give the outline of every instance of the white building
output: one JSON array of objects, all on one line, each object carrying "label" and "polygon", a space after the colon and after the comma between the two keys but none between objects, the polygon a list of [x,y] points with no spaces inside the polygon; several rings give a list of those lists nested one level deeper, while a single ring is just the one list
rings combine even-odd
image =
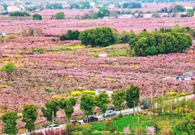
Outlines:
[{"label": "white building", "polygon": [[7,7],[7,11],[10,13],[11,12],[21,11],[25,11],[25,8],[23,6],[19,5],[20,6],[11,6]]},{"label": "white building", "polygon": [[3,5],[0,4],[0,11],[4,11],[5,10],[3,6]]},{"label": "white building", "polygon": [[108,8],[111,9],[115,8],[115,5],[114,4],[110,4],[109,3]]}]

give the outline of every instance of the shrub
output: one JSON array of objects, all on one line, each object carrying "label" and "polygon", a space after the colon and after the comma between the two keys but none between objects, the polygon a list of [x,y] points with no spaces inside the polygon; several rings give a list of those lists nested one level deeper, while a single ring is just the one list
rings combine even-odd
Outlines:
[{"label": "shrub", "polygon": [[30,14],[25,12],[17,11],[9,14],[11,15],[9,16],[30,16]]},{"label": "shrub", "polygon": [[15,35],[9,35],[5,37],[4,36],[2,40],[4,41],[2,42],[8,41],[8,40],[17,38],[17,36]]},{"label": "shrub", "polygon": [[8,85],[1,85],[0,88],[8,88]]},{"label": "shrub", "polygon": [[90,135],[92,132],[92,126],[87,123],[88,124],[83,124],[77,127],[77,131],[81,131],[82,133],[82,135]]},{"label": "shrub", "polygon": [[106,126],[110,126],[114,124],[110,121],[109,120],[106,124]]},{"label": "shrub", "polygon": [[42,20],[42,16],[38,14],[34,14],[33,16],[33,20]]},{"label": "shrub", "polygon": [[57,13],[54,17],[57,19],[64,19],[65,17],[65,16],[64,12],[61,12]]},{"label": "shrub", "polygon": [[99,10],[97,14],[98,17],[103,18],[105,16],[109,16],[110,15],[110,11],[107,9],[103,9],[103,8]]},{"label": "shrub", "polygon": [[84,93],[82,94],[86,94],[95,95],[95,91],[91,90],[86,90],[82,92]]},{"label": "shrub", "polygon": [[73,91],[72,93],[71,91],[71,96],[75,96],[82,95],[82,92],[78,91]]},{"label": "shrub", "polygon": [[40,48],[36,49],[33,49],[33,52],[37,52],[41,54],[43,53],[44,49],[38,49]]},{"label": "shrub", "polygon": [[66,124],[66,130],[65,130],[67,133],[67,135],[72,135],[75,130],[75,125],[73,124]]},{"label": "shrub", "polygon": [[87,45],[92,45],[92,47],[100,46],[101,47],[107,46],[113,44],[115,41],[114,35],[111,28],[107,27],[98,27],[100,28],[85,30],[80,33],[79,38],[81,40],[82,44]]},{"label": "shrub", "polygon": [[112,134],[113,132],[114,134],[115,130],[114,128],[110,128],[109,130]]},{"label": "shrub", "polygon": [[186,94],[185,93],[181,93],[181,96],[186,96]]},{"label": "shrub", "polygon": [[169,92],[165,94],[168,96],[176,96],[177,94],[177,92]]},{"label": "shrub", "polygon": [[118,118],[122,118],[124,116],[120,113],[118,116]]},{"label": "shrub", "polygon": [[60,36],[60,40],[62,41],[65,40],[78,40],[79,38],[79,36],[80,32],[76,30],[77,31],[68,30],[67,34],[64,34]]},{"label": "shrub", "polygon": [[49,88],[45,88],[45,91],[49,93],[53,91]]}]

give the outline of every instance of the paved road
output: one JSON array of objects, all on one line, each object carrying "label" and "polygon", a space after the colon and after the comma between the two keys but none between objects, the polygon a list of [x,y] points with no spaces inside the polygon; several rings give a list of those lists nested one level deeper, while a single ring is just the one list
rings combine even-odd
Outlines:
[{"label": "paved road", "polygon": [[[125,109],[127,110],[123,110],[120,112],[124,115],[132,114],[133,113],[133,109]],[[43,132],[47,130],[48,130],[48,128],[44,128],[42,129],[34,131],[37,133],[39,132]],[[100,116],[94,116],[96,117],[100,120],[98,121],[102,121],[103,119],[102,115],[98,115]],[[141,108],[139,107],[134,110],[136,111],[141,111]],[[84,123],[83,120],[78,120],[82,125]],[[119,115],[121,113],[118,111],[117,110],[116,115]],[[64,124],[59,126],[61,127],[59,128],[64,128]],[[27,135],[25,134],[19,134],[22,135]]]},{"label": "paved road", "polygon": [[[124,115],[132,114],[133,113],[133,109],[125,109],[127,110],[122,110],[121,113]],[[43,129],[37,130],[34,132],[43,132],[47,130],[49,128],[45,128]],[[186,99],[191,99],[195,96],[193,95],[188,95],[187,97],[186,95]],[[102,115],[98,116],[94,116],[96,117],[101,121],[102,119],[103,121],[103,119]],[[138,111],[141,111],[141,108],[139,107],[135,109],[136,113]],[[118,110],[116,113],[116,115],[119,115],[120,112]],[[180,97],[179,100],[181,100],[185,98],[185,97]],[[84,120],[80,120],[78,121],[82,123],[81,124],[85,123],[82,121]],[[64,128],[64,124],[59,126],[62,128]],[[27,135],[25,134],[20,134],[23,135]]]}]

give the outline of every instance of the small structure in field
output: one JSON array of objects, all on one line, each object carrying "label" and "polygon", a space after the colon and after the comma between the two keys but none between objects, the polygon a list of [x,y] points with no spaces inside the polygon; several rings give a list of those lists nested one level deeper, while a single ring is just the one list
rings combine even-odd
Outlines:
[{"label": "small structure in field", "polygon": [[95,91],[95,95],[99,95],[101,93],[107,93],[110,98],[111,96],[113,93],[114,92],[107,89],[96,89]]},{"label": "small structure in field", "polygon": [[99,54],[99,57],[107,57],[107,53],[101,53],[103,54]]}]

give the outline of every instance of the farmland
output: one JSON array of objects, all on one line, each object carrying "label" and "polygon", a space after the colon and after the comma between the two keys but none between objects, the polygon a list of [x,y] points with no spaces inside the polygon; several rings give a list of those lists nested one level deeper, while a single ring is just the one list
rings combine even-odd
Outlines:
[{"label": "farmland", "polygon": [[[5,72],[1,72],[1,83],[0,81],[1,90],[0,101],[2,108],[6,109],[7,108],[18,109],[24,105],[24,104],[33,103],[40,107],[43,106],[46,101],[51,100],[53,95],[70,95],[70,92],[75,90],[79,87],[90,89],[105,88],[115,90],[127,89],[132,82],[141,88],[141,94],[145,97],[151,93],[151,88],[148,84],[152,85],[153,94],[158,96],[164,94],[164,92],[175,91],[179,92],[192,93],[192,81],[174,80],[164,80],[163,77],[174,75],[182,75],[186,72],[194,69],[194,55],[186,54],[172,54],[143,57],[126,57],[126,55],[118,57],[114,56],[106,57],[97,57],[99,53],[108,53],[116,52],[120,53],[120,50],[129,49],[128,44],[110,46],[102,48],[94,48],[86,47],[80,44],[79,41],[70,41],[70,44],[66,41],[55,41],[56,37],[21,37],[23,38],[13,39],[1,44],[1,53],[2,57],[0,63],[1,66],[8,62],[12,62],[16,65],[17,69],[12,75],[10,80],[7,78],[7,74]],[[2,86],[4,85],[8,86],[5,88]],[[128,56],[128,52],[124,53]],[[49,89],[49,93],[46,89]]]},{"label": "farmland", "polygon": [[173,27],[174,26],[178,24],[179,25],[183,27],[195,27],[195,21],[193,17],[189,17],[191,18],[144,18],[124,19],[107,19],[87,20],[52,20],[34,21],[28,20],[24,21],[10,20],[11,21],[5,20],[0,22],[0,28],[1,32],[4,32],[10,34],[18,34],[24,30],[26,30],[30,28],[37,28],[42,30],[42,35],[47,35],[54,36],[66,33],[69,30],[77,30],[82,31],[87,29],[99,27],[106,26],[117,29],[118,31],[122,31],[124,30],[128,31],[132,30],[136,32],[136,33],[142,31],[143,29],[147,29],[149,31],[156,29]]},{"label": "farmland", "polygon": [[[95,98],[95,89],[106,89],[112,92],[127,90],[133,83],[139,90],[139,97],[138,102],[148,98],[152,95],[154,99],[161,96],[168,96],[174,93],[178,96],[190,95],[194,93],[194,75],[190,76],[190,80],[171,78],[171,76],[182,76],[187,72],[195,70],[195,54],[189,54],[182,47],[186,45],[181,45],[180,53],[166,53],[169,52],[176,52],[178,51],[160,51],[166,54],[153,53],[158,55],[142,57],[137,57],[134,52],[133,47],[130,48],[129,42],[133,34],[143,34],[148,31],[152,33],[155,38],[137,37],[145,39],[147,44],[160,45],[163,49],[172,48],[169,45],[173,46],[171,41],[166,42],[155,36],[159,33],[164,33],[157,36],[168,36],[163,39],[179,39],[173,36],[173,32],[188,35],[188,40],[184,38],[181,43],[188,42],[187,45],[191,46],[191,35],[193,47],[195,33],[194,35],[195,22],[194,17],[188,17],[182,18],[178,17],[144,18],[134,18],[122,19],[116,18],[80,19],[76,18],[92,11],[88,9],[82,10],[74,10],[60,9],[54,10],[45,9],[37,12],[31,12],[31,15],[38,12],[43,18],[43,20],[32,20],[32,17],[14,17],[7,15],[0,15],[0,44],[0,115],[1,116],[9,111],[14,111],[18,113],[24,113],[23,105],[34,104],[38,111],[37,117],[34,121],[35,123],[48,122],[41,108],[47,106],[44,104],[55,101],[58,114],[54,117],[56,121],[67,116],[63,111],[68,108],[64,107],[68,101],[59,102],[64,98],[74,98],[75,102],[70,107],[72,113],[69,115],[82,117],[85,112],[81,107],[81,96],[90,94],[91,98]],[[78,30],[79,32],[98,27],[109,27],[114,40],[105,45],[99,45],[95,46],[84,44],[80,37],[75,40],[61,40],[60,36],[70,30]],[[122,133],[123,128],[129,125],[128,121],[132,120],[137,122],[137,118],[127,116],[121,119],[112,121],[116,124],[112,126]],[[141,12],[156,11],[166,7],[171,8],[172,4],[159,4],[157,7],[156,4],[147,5],[140,9]],[[147,123],[148,117],[143,115],[140,119],[143,127],[155,125],[156,121],[152,123]],[[105,121],[92,125],[93,130],[104,131]],[[58,20],[51,17],[58,12],[65,12],[65,19]],[[13,72],[7,72],[2,68],[7,64],[12,64],[15,66]],[[121,35],[127,36],[128,41],[124,42],[117,42],[115,38],[117,38],[117,34]],[[17,128],[24,128],[24,122],[19,117]],[[175,30],[167,34],[165,28],[170,28],[174,26]],[[117,127],[118,122],[125,121],[118,130]],[[185,109],[189,109],[183,103],[183,115],[185,115]],[[92,111],[101,108],[94,103],[94,107]],[[104,104],[114,104],[109,96],[109,101]],[[139,42],[135,42],[134,45],[138,44],[142,45],[141,39]],[[3,124],[0,123],[0,131],[3,130]],[[171,114],[174,109],[166,111],[169,114]],[[98,11],[98,9],[94,9],[93,13]],[[156,113],[153,109],[148,111]],[[181,42],[176,41],[176,46]],[[132,35],[127,34],[131,30]],[[79,93],[74,95],[72,92]],[[119,12],[123,9],[117,9]],[[132,9],[133,12],[138,9]],[[182,27],[186,27],[181,31]],[[105,130],[109,130],[108,126]],[[95,39],[99,38],[96,35]],[[183,5],[189,6],[189,4]],[[89,94],[83,94],[84,92]]]}]

